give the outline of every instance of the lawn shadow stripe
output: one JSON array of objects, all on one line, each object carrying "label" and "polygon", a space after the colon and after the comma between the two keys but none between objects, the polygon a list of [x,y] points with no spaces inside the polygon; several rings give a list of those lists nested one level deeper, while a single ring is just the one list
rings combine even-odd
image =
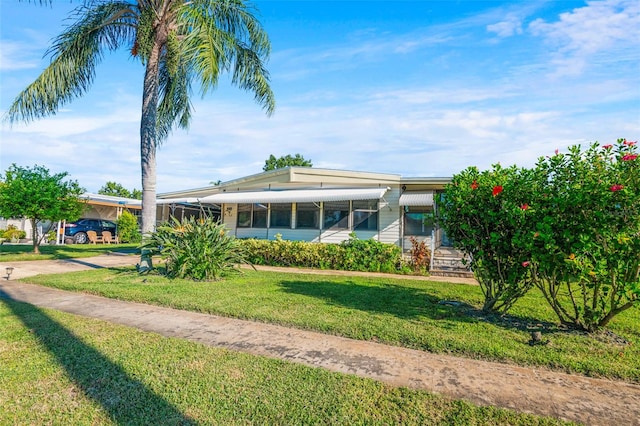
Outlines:
[{"label": "lawn shadow stripe", "polygon": [[108,414],[115,423],[131,425],[161,424],[194,425],[199,424],[183,413],[174,405],[149,389],[144,383],[131,377],[125,370],[97,350],[88,345],[66,328],[36,306],[12,300],[10,295],[0,290],[0,298],[5,304],[36,337],[42,346],[55,357],[58,363],[65,371],[67,375],[87,397],[97,402]]},{"label": "lawn shadow stripe", "polygon": [[324,300],[328,303],[362,311],[393,315],[402,319],[415,319],[421,317],[426,317],[434,319],[442,319],[457,320],[465,322],[475,322],[475,319],[466,315],[457,307],[441,304],[440,298],[430,294],[425,290],[387,283],[380,285],[362,285],[350,280],[337,282],[333,281],[319,281],[311,283],[305,281],[283,280],[278,283],[285,292],[309,296]]}]

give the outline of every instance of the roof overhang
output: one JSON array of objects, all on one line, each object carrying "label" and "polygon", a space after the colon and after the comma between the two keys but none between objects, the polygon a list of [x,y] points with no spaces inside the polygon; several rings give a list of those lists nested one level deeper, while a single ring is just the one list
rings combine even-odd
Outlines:
[{"label": "roof overhang", "polygon": [[174,204],[198,204],[201,199],[193,197],[188,197],[184,198],[177,198],[161,199],[157,199],[156,202],[157,205]]},{"label": "roof overhang", "polygon": [[358,200],[381,199],[390,188],[385,187],[381,188],[332,189],[285,190],[261,191],[223,193],[214,194],[200,199],[200,203],[228,204],[249,203],[287,203],[340,201],[353,200]]},{"label": "roof overhang", "polygon": [[433,191],[406,191],[400,195],[399,202],[399,206],[433,206],[434,200]]},{"label": "roof overhang", "polygon": [[141,200],[125,198],[123,197],[110,196],[101,194],[85,193],[80,196],[80,199],[86,200],[88,204],[96,206],[121,207],[132,209],[141,209]]}]

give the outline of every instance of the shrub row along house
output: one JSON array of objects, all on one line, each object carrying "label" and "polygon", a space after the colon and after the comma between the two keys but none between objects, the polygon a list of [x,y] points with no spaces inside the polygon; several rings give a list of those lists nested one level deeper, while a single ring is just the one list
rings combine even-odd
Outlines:
[{"label": "shrub row along house", "polygon": [[398,245],[406,252],[410,251],[412,238],[423,241],[435,251],[435,269],[460,269],[459,255],[446,247],[451,246],[443,231],[436,226],[437,206],[435,201],[451,178],[414,177],[406,178],[399,175],[299,167],[288,167],[240,178],[214,186],[159,194],[157,217],[158,223],[168,220],[171,215],[179,219],[187,216],[209,214],[219,218],[237,238],[275,239],[277,235],[286,240],[297,240],[313,242],[338,243],[354,235],[360,239],[370,239]]}]

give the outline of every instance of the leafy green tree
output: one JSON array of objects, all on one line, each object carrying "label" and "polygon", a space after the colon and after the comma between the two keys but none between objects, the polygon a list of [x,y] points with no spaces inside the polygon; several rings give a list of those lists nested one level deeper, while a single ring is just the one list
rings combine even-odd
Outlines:
[{"label": "leafy green tree", "polygon": [[99,194],[119,197],[137,199],[141,199],[142,193],[140,190],[134,188],[131,192],[125,188],[120,184],[109,180],[106,184],[101,187],[98,191]]},{"label": "leafy green tree", "polygon": [[142,231],[145,235],[154,229],[156,216],[156,150],[158,145],[167,138],[174,127],[188,128],[192,112],[190,99],[193,83],[199,83],[202,95],[215,88],[222,73],[230,72],[232,83],[245,90],[253,91],[255,100],[271,114],[275,106],[274,96],[269,85],[269,76],[264,64],[270,52],[270,44],[267,34],[253,14],[253,7],[244,0],[142,0],[135,1],[114,0],[85,0],[73,13],[74,22],[56,38],[47,53],[51,56],[51,63],[34,82],[18,95],[8,112],[9,121],[29,121],[56,113],[59,107],[84,94],[93,82],[96,68],[105,53],[123,48],[142,63],[144,71],[140,141],[142,180]]},{"label": "leafy green tree", "polygon": [[117,222],[117,229],[119,240],[122,242],[128,242],[139,243],[141,240],[141,235],[138,229],[138,223],[136,217],[131,213],[127,210],[123,210]]},{"label": "leafy green tree", "polygon": [[313,165],[311,161],[306,159],[300,154],[295,154],[295,156],[288,155],[277,158],[272,154],[266,161],[262,171],[266,171],[273,170],[292,166],[307,167],[312,167]]},{"label": "leafy green tree", "polygon": [[447,234],[453,241],[456,248],[464,252],[471,267],[481,287],[484,297],[483,310],[504,313],[534,285],[527,269],[529,257],[528,251],[517,244],[522,233],[527,231],[525,226],[528,220],[529,206],[526,201],[530,199],[532,173],[524,169],[519,169],[514,166],[505,169],[497,163],[491,170],[481,172],[475,167],[471,167],[453,177],[451,183],[446,186],[444,197],[437,205],[442,224]]},{"label": "leafy green tree", "polygon": [[[63,180],[69,175],[65,172],[51,175],[48,169],[37,165],[32,168],[22,167],[13,164],[5,172],[4,176],[0,176],[0,216],[7,218],[29,218],[32,229],[33,251],[36,255],[40,252],[39,247],[44,237],[52,228],[54,223],[60,220],[66,220],[73,221],[79,219],[85,208],[85,202],[79,198],[84,191],[75,180],[67,181]],[[37,227],[45,222],[50,222],[48,228],[39,236],[37,232]]]},{"label": "leafy green tree", "polygon": [[531,226],[520,244],[531,251],[531,273],[535,283],[540,289],[562,323],[589,331],[594,331],[607,325],[617,314],[640,303],[640,164],[636,143],[621,139],[614,145],[600,145],[595,143],[583,151],[580,146],[572,146],[567,153],[539,159],[536,169],[539,188],[531,202],[533,206]]}]

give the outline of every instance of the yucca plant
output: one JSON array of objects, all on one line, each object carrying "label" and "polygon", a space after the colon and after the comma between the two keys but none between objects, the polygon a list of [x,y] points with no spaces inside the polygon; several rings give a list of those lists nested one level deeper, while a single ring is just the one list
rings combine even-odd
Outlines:
[{"label": "yucca plant", "polygon": [[141,248],[150,250],[153,255],[159,255],[165,262],[167,276],[175,278],[189,278],[195,280],[217,280],[229,273],[238,271],[238,264],[248,264],[244,249],[233,236],[229,235],[224,225],[210,218],[188,218],[181,221],[173,217],[167,224],[162,225],[143,242]]}]

